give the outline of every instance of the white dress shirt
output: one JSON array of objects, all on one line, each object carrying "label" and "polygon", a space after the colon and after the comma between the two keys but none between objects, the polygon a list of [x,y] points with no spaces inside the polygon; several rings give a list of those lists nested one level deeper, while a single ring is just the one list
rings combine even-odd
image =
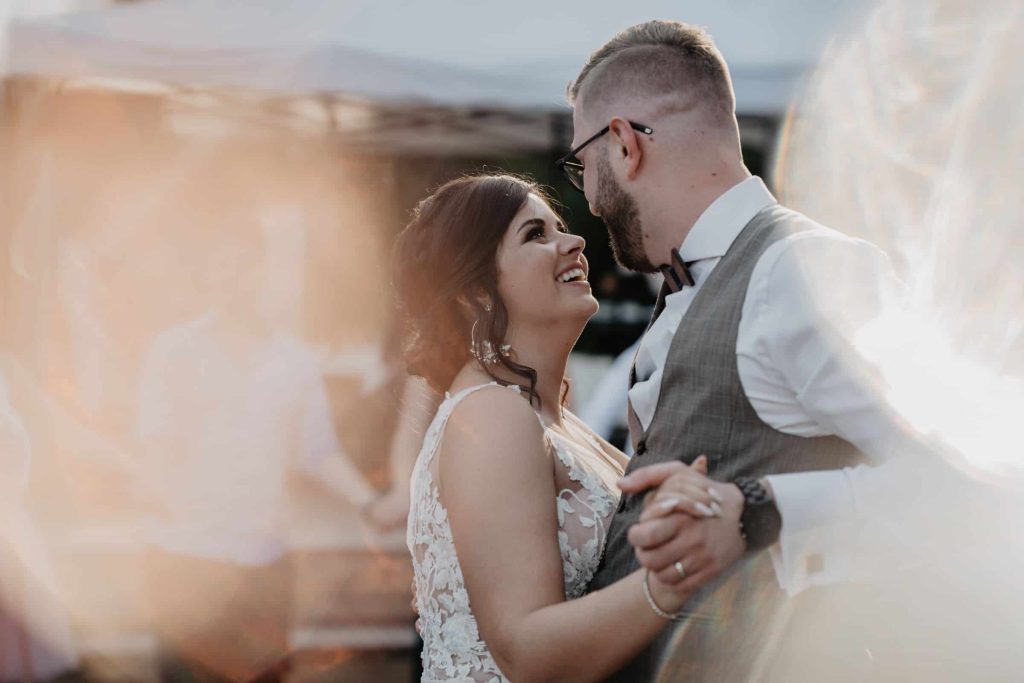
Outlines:
[{"label": "white dress shirt", "polygon": [[[882,304],[899,289],[886,255],[873,245],[820,226],[777,241],[762,254],[752,273],[743,308],[736,346],[738,372],[747,398],[762,421],[781,432],[801,437],[840,436],[877,460],[890,456],[905,433],[879,398],[871,368],[853,353],[851,336],[879,314]],[[855,542],[836,533],[839,528],[855,528],[860,502],[872,497],[860,488],[879,474],[864,466],[832,471],[769,476],[783,522],[779,541],[771,552],[779,584],[791,594],[810,586],[849,578]],[[776,202],[759,177],[751,177],[735,185],[712,203],[698,219],[679,250],[683,260],[690,263],[695,285],[666,296],[664,310],[641,341],[636,358],[637,381],[629,392],[630,404],[645,430],[653,418],[670,344],[692,301],[739,233],[758,212]]]},{"label": "white dress shirt", "polygon": [[274,333],[255,341],[245,356],[226,348],[214,332],[216,316],[212,314],[166,330],[156,337],[143,365],[137,432],[146,449],[141,459],[145,489],[166,514],[147,521],[146,540],[170,552],[249,565],[266,565],[285,553],[287,501],[285,484],[289,470],[313,470],[319,462],[335,456],[341,451],[333,427],[331,410],[317,359],[301,340],[286,333]]}]

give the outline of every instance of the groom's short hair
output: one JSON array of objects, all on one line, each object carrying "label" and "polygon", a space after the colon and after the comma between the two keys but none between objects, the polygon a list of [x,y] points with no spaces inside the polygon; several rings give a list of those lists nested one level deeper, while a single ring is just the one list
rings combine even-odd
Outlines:
[{"label": "groom's short hair", "polygon": [[733,117],[735,112],[735,100],[727,65],[707,32],[702,28],[676,21],[653,20],[624,29],[592,54],[575,80],[568,85],[567,96],[570,104],[575,107],[586,84],[583,99],[587,102],[599,102],[625,94],[632,97],[651,98],[679,95],[686,108],[703,105],[718,115]]}]

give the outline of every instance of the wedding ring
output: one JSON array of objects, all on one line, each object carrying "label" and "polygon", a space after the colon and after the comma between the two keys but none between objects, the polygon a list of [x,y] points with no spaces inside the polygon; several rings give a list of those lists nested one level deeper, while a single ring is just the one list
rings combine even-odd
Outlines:
[{"label": "wedding ring", "polygon": [[676,561],[673,566],[676,571],[681,579],[685,579],[687,575],[681,561]]}]

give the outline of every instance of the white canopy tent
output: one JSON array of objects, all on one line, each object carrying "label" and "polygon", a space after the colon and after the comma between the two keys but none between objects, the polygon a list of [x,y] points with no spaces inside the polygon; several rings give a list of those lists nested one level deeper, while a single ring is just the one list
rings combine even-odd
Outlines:
[{"label": "white canopy tent", "polygon": [[10,29],[8,71],[15,74],[148,80],[189,86],[220,87],[231,86],[278,93],[325,93],[350,95],[388,104],[423,104],[528,110],[564,108],[564,88],[592,50],[623,27],[654,17],[678,19],[707,26],[731,66],[741,113],[772,115],[784,111],[803,74],[815,61],[828,35],[859,6],[858,0],[646,0],[628,3],[532,0],[503,3],[456,0],[150,0],[108,8],[12,22]]}]

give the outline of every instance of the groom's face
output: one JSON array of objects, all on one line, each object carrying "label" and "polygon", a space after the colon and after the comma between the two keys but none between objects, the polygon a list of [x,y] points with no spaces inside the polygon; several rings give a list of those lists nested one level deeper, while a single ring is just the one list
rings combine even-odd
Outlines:
[{"label": "groom's face", "polygon": [[613,253],[618,263],[631,270],[646,273],[651,273],[657,270],[648,257],[645,247],[638,205],[635,199],[619,184],[608,157],[608,149],[606,144],[592,152],[591,156],[596,158],[596,189],[590,202],[592,212],[601,217],[608,230]]},{"label": "groom's face", "polygon": [[[584,167],[584,191],[592,213],[602,218],[609,233],[613,253],[618,263],[630,270],[647,273],[656,272],[657,268],[651,262],[646,252],[638,203],[619,181],[613,168],[609,149],[611,134],[609,133],[587,146],[576,155]],[[573,149],[608,123],[604,114],[587,115],[583,109],[583,103],[578,100],[573,112],[574,137]]]}]

